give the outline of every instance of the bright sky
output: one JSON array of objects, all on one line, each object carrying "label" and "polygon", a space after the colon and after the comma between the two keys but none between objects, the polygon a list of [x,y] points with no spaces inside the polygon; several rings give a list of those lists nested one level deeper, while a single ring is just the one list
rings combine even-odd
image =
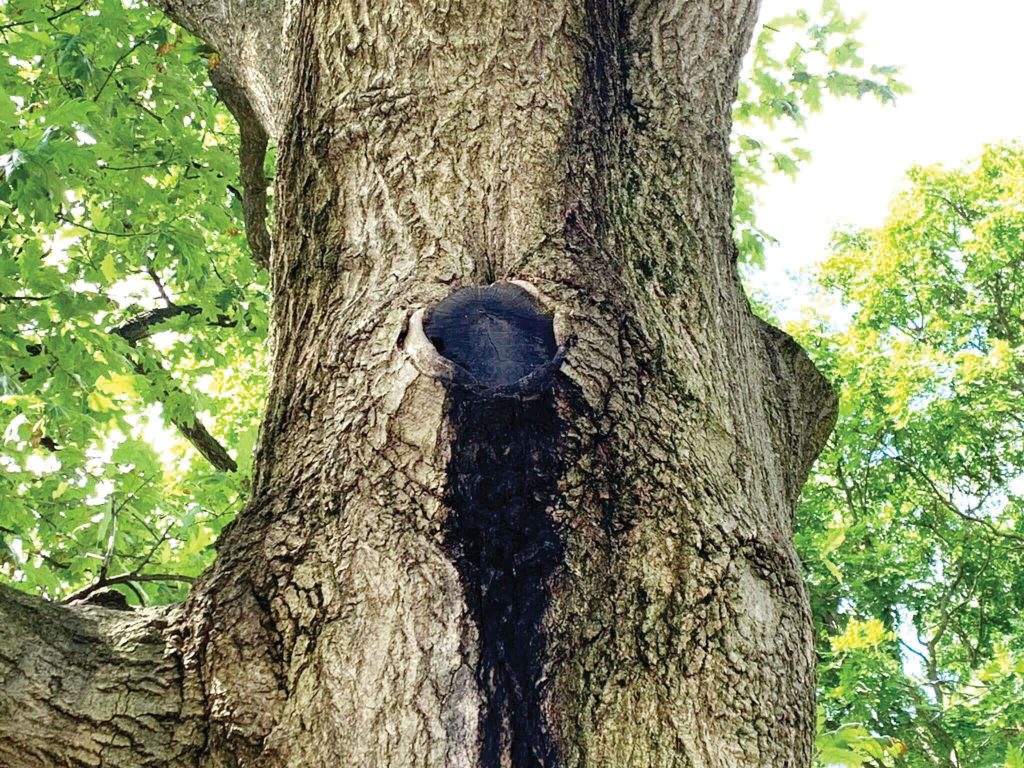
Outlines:
[{"label": "bright sky", "polygon": [[[822,114],[810,117],[804,140],[814,157],[794,181],[778,177],[760,192],[759,221],[781,244],[768,251],[765,271],[751,278],[752,285],[770,294],[784,320],[798,316],[807,297],[793,285],[792,275],[824,256],[831,231],[838,225],[877,226],[884,218],[888,203],[910,165],[941,163],[953,166],[977,155],[985,143],[1024,137],[1024,64],[1021,35],[1024,30],[1024,2],[1007,0],[842,0],[841,6],[846,14],[867,16],[860,34],[867,63],[901,65],[902,79],[913,91],[899,98],[895,106],[881,106],[875,101],[829,103]],[[762,18],[767,19],[804,5],[812,8],[816,0],[763,0]]]}]

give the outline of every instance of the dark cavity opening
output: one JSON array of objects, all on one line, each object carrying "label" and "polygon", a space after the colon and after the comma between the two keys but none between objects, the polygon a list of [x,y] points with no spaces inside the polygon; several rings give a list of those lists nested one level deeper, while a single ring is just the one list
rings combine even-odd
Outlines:
[{"label": "dark cavity opening", "polygon": [[543,312],[533,297],[520,287],[510,283],[497,283],[489,286],[475,286],[458,290],[432,308],[425,319],[424,331],[438,352],[464,370],[480,385],[491,388],[508,386],[527,376],[553,359],[557,352],[551,316]]},{"label": "dark cavity opening", "polygon": [[[550,317],[542,314],[531,296],[514,285],[499,285],[461,290],[432,310],[424,330],[439,351],[488,388],[461,386],[457,380],[448,383],[448,417],[454,436],[448,471],[448,499],[451,511],[446,524],[445,549],[460,574],[467,605],[478,627],[479,647],[478,684],[483,695],[481,768],[558,768],[562,761],[544,711],[547,646],[543,622],[550,600],[550,580],[564,561],[564,543],[549,513],[556,501],[562,466],[559,447],[562,424],[555,405],[554,370],[548,365],[557,352]],[[514,394],[500,389],[533,373],[529,390]]]}]

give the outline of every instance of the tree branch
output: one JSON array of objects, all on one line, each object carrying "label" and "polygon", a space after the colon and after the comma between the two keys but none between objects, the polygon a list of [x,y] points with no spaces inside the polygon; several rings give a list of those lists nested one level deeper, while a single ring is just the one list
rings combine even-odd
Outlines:
[{"label": "tree branch", "polygon": [[110,329],[111,333],[119,336],[132,344],[149,337],[154,326],[183,314],[194,316],[201,313],[201,308],[194,305],[171,305],[144,312],[131,318],[123,323]]},{"label": "tree branch", "polygon": [[269,137],[243,88],[229,69],[218,66],[210,70],[210,78],[222,99],[238,123],[240,132],[240,179],[243,187],[242,202],[247,239],[255,262],[264,269],[269,268],[271,240],[267,227],[267,180],[263,171]]},{"label": "tree branch", "polygon": [[[171,418],[172,423],[213,466],[220,471],[231,472],[237,471],[237,464],[230,456],[227,451],[207,429],[197,417],[193,417],[191,421]],[[148,336],[152,326],[169,318],[184,313],[192,314],[187,307],[167,307],[145,313],[114,328],[110,332],[128,340],[131,346],[135,346],[133,336],[137,340]],[[133,368],[138,375],[150,378],[154,372],[148,368],[139,360],[133,360]],[[40,344],[29,344],[25,350],[31,355],[42,354],[44,347]],[[171,385],[167,394],[178,392],[187,397],[178,387]],[[51,450],[57,450],[55,443],[49,437],[42,440],[49,440]],[[161,368],[159,373],[165,373]]]},{"label": "tree branch", "polygon": [[65,605],[84,600],[96,591],[109,587],[119,585],[129,585],[133,583],[154,582],[176,582],[192,584],[196,580],[192,577],[178,574],[165,574],[161,573],[147,574],[133,572],[110,577],[102,577],[95,582],[71,594],[62,601]]},{"label": "tree branch", "polygon": [[281,86],[283,75],[282,29],[284,18],[284,0],[151,0],[151,4],[165,12],[171,19],[210,45],[219,55],[217,69],[223,69],[238,85],[268,136],[276,138],[280,126]]},{"label": "tree branch", "polygon": [[[171,419],[173,424],[216,469],[226,472],[237,472],[237,464],[220,443],[207,429],[196,416],[190,422],[180,419]],[[200,308],[190,305],[171,305],[143,313],[110,330],[110,332],[123,338],[134,348],[136,342],[150,335],[152,327],[171,318],[185,314],[193,316],[201,312]],[[143,376],[150,376],[152,372],[141,360],[135,360],[134,365],[135,372]],[[180,391],[173,387],[171,391]]]},{"label": "tree branch", "polygon": [[210,64],[210,80],[240,127],[240,174],[243,190],[242,200],[247,239],[255,262],[264,269],[269,266],[271,241],[267,226],[267,182],[263,169],[269,138],[279,135],[284,57],[282,49],[283,0],[153,0],[152,4],[164,11],[173,20],[202,39],[218,52],[218,59]]},{"label": "tree branch", "polygon": [[[220,442],[210,433],[196,415],[189,421],[178,418],[171,418],[171,422],[193,446],[205,458],[217,469],[224,472],[237,472],[237,464]],[[137,360],[134,364],[134,369],[138,375],[150,378],[153,372],[141,361]],[[183,394],[180,389],[172,384],[168,389],[168,394],[179,393]],[[159,373],[165,373],[161,367]]]},{"label": "tree branch", "polygon": [[178,614],[178,608],[125,612],[90,606],[59,607],[0,584],[0,730],[0,764],[8,768],[47,768],[60,765],[101,765],[113,768],[169,767],[178,768],[194,765],[203,743],[202,707],[187,694],[182,665],[173,643],[173,631]]},{"label": "tree branch", "polygon": [[[193,317],[202,313],[201,307],[194,305],[170,305],[141,313],[110,329],[110,332],[123,338],[131,344],[146,339],[154,333],[154,327],[166,321],[184,314]],[[221,315],[214,321],[210,321],[208,325],[226,328],[233,327],[237,324],[227,316]]]},{"label": "tree branch", "polygon": [[990,519],[976,517],[960,509],[958,505],[945,493],[941,490],[928,474],[914,463],[903,456],[892,456],[892,460],[908,469],[912,474],[923,482],[933,498],[940,506],[966,522],[980,525],[997,538],[1024,543],[1024,537],[1009,531],[1000,530]]},{"label": "tree branch", "polygon": [[218,470],[224,472],[234,472],[238,469],[237,464],[227,451],[205,427],[197,417],[190,423],[177,419],[171,419],[175,426],[197,450],[205,458]]}]

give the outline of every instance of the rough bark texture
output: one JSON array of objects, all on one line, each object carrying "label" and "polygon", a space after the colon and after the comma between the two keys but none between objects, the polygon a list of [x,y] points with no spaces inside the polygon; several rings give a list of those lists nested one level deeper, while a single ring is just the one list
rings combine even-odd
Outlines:
[{"label": "rough bark texture", "polygon": [[57,766],[133,766],[172,767],[197,765],[205,732],[202,707],[182,696],[183,669],[173,648],[170,629],[177,617],[177,610],[150,610],[134,613],[89,606],[64,607],[43,603],[0,584],[0,766],[50,768]]},{"label": "rough bark texture", "polygon": [[[285,116],[281,110],[281,97],[286,59],[282,50],[285,0],[152,0],[151,4],[166,12],[172,19],[213,47],[219,54],[217,68],[222,70],[213,83],[220,91],[225,83],[233,93],[226,98],[228,107],[243,126],[252,114],[267,135],[276,136]],[[249,103],[241,104],[243,98]]]},{"label": "rough bark texture", "polygon": [[[792,543],[792,504],[834,417],[834,396],[794,342],[752,317],[738,280],[730,228],[729,118],[738,68],[756,16],[757,0],[436,2],[307,0],[286,8],[283,102],[255,109],[280,142],[273,255],[273,383],[259,450],[252,502],[222,538],[218,561],[194,589],[176,624],[183,701],[199,701],[206,723],[197,764],[211,766],[650,767],[807,766],[814,727],[814,659],[808,605]],[[549,312],[558,352],[517,387],[496,391],[448,358],[431,309],[460,287],[528,280],[538,313]],[[175,17],[200,29],[188,2]],[[103,765],[146,765],[121,753]],[[243,38],[262,20],[246,17]]]}]

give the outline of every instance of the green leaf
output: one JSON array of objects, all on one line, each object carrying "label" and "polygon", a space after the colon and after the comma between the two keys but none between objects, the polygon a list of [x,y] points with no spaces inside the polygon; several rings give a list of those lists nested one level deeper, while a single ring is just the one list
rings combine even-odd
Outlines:
[{"label": "green leaf", "polygon": [[110,252],[102,259],[100,270],[108,284],[115,282],[117,275],[117,270],[115,261],[113,256]]}]

